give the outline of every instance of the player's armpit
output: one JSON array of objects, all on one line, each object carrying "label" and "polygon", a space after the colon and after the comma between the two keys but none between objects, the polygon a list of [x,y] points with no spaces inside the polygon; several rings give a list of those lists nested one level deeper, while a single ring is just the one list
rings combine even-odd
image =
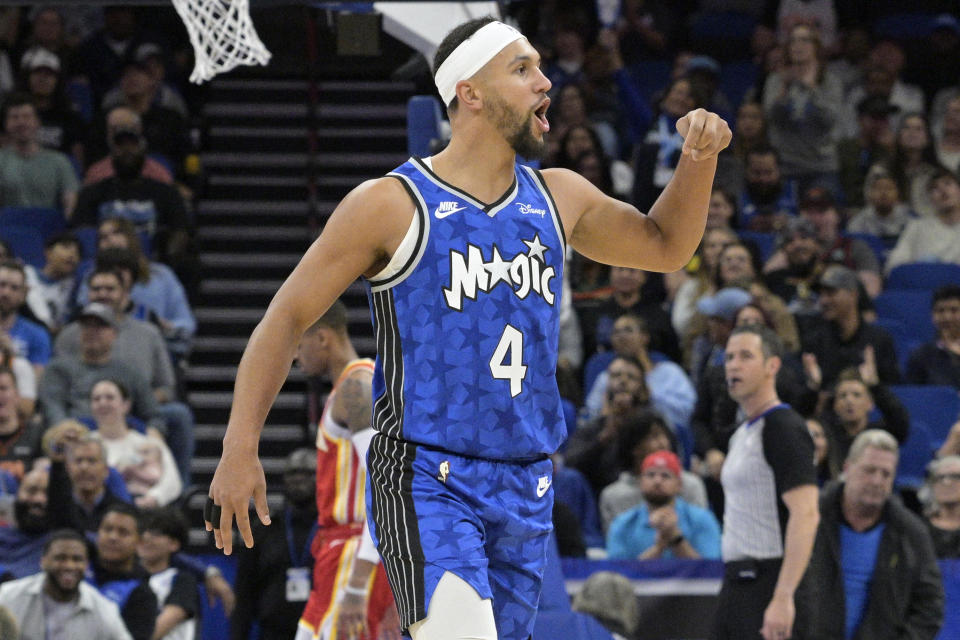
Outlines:
[{"label": "player's armpit", "polygon": [[372,411],[372,374],[368,371],[361,370],[354,372],[338,385],[332,409],[332,416],[336,422],[349,428],[352,433],[356,433],[370,427],[370,422]]},{"label": "player's armpit", "polygon": [[375,273],[386,264],[402,240],[412,219],[414,206],[400,183],[394,178],[381,178],[364,182],[348,194],[330,216],[321,234],[304,255],[300,262],[276,294],[267,312],[279,311],[285,314],[292,314],[294,323],[302,332],[324,313],[330,305],[359,275]]}]

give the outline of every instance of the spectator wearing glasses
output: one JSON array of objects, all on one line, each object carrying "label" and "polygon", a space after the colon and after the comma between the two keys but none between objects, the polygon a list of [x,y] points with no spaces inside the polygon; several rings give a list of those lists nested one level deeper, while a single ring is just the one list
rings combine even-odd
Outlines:
[{"label": "spectator wearing glasses", "polygon": [[920,495],[925,505],[926,521],[933,541],[935,553],[938,559],[951,558],[960,558],[960,455],[950,455],[938,459],[930,464],[928,478]]}]

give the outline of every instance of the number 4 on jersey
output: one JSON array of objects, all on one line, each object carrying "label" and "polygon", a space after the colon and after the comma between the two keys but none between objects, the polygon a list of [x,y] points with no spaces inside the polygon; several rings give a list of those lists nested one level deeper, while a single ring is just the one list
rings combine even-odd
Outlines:
[{"label": "number 4 on jersey", "polygon": [[527,368],[522,362],[523,344],[523,334],[513,326],[507,325],[489,363],[492,376],[496,379],[502,379],[509,380],[511,397],[517,397],[522,391],[522,382],[525,376]]}]

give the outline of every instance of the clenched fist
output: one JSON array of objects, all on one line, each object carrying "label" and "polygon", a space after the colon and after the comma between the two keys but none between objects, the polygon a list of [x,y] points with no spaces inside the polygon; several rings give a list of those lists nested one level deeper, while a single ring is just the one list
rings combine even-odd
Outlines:
[{"label": "clenched fist", "polygon": [[717,115],[702,109],[697,109],[688,113],[677,121],[677,130],[684,139],[682,153],[690,156],[692,160],[697,161],[705,160],[715,156],[728,146],[732,137],[732,133],[727,123]]}]

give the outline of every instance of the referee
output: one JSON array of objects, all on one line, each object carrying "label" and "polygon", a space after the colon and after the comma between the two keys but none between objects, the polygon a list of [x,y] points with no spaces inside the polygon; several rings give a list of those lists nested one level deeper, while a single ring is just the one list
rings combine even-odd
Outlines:
[{"label": "referee", "polygon": [[795,615],[794,596],[809,561],[819,520],[813,444],[801,416],[778,399],[775,387],[776,374],[781,365],[779,338],[766,327],[750,325],[735,329],[728,340],[725,353],[725,375],[730,396],[739,403],[742,415],[747,417],[731,438],[721,476],[725,499],[722,545],[725,575],[719,599],[713,638],[736,640],[763,638],[767,640],[784,640],[791,637]]}]

